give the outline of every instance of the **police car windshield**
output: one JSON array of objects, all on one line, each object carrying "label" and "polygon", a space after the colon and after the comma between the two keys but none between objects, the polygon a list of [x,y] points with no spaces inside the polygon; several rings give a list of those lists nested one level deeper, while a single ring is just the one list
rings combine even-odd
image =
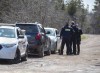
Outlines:
[{"label": "police car windshield", "polygon": [[15,33],[14,29],[2,28],[0,28],[0,37],[4,37],[11,38],[15,38]]}]

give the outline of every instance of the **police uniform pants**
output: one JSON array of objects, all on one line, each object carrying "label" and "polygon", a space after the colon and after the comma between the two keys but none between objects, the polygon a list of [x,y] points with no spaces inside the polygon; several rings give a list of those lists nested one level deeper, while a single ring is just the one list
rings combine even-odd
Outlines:
[{"label": "police uniform pants", "polygon": [[70,45],[71,49],[71,53],[76,55],[76,40],[74,39],[72,39]]},{"label": "police uniform pants", "polygon": [[77,47],[77,54],[80,54],[80,42],[82,41],[78,40],[77,41],[77,45],[76,43]]},{"label": "police uniform pants", "polygon": [[62,39],[61,48],[61,54],[63,54],[64,45],[66,44],[66,48],[67,46],[66,50],[66,54],[70,54],[70,49],[71,51],[70,46],[70,39]]}]

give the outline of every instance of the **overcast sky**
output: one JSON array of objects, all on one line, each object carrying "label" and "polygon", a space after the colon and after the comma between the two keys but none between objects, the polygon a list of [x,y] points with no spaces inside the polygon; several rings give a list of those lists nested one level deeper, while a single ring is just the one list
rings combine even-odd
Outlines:
[{"label": "overcast sky", "polygon": [[89,7],[89,11],[92,11],[93,7],[94,9],[94,4],[95,0],[83,0],[83,1],[86,8],[88,3]]},{"label": "overcast sky", "polygon": [[[89,6],[89,11],[93,11],[91,10],[95,7],[93,7],[94,3],[95,0],[83,0],[83,2],[86,8],[88,4]],[[66,1],[68,0],[64,0]]]}]

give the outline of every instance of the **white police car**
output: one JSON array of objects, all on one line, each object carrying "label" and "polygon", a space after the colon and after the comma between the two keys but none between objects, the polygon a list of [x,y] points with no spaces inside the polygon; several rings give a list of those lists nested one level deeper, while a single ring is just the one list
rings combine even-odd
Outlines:
[{"label": "white police car", "polygon": [[0,59],[6,59],[10,61],[12,63],[17,63],[21,61],[19,60],[26,60],[27,52],[27,47],[28,45],[27,38],[24,33],[24,31],[22,31],[19,27],[7,26],[0,26]]}]

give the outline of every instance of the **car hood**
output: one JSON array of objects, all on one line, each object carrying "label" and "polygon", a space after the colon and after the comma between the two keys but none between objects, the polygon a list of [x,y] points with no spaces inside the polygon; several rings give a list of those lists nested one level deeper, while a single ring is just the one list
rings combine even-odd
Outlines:
[{"label": "car hood", "polygon": [[0,44],[13,44],[14,42],[14,45],[17,41],[17,39],[16,38],[12,38],[0,37]]}]

